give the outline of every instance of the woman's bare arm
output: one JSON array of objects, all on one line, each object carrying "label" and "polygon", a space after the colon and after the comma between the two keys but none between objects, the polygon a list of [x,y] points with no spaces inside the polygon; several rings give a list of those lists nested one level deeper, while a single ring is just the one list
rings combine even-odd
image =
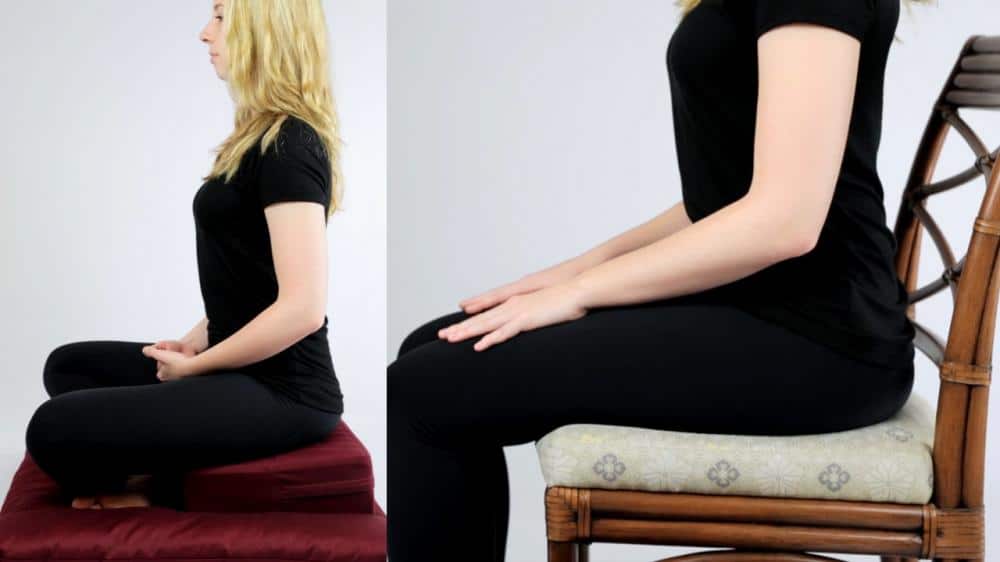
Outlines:
[{"label": "woman's bare arm", "polygon": [[577,260],[586,270],[618,256],[630,252],[666,237],[692,224],[681,201],[647,221],[620,234],[594,247],[573,259]]},{"label": "woman's bare arm", "polygon": [[[815,246],[829,210],[846,146],[859,62],[860,42],[853,36],[829,27],[797,22],[780,25],[761,35],[757,41],[759,75],[753,176],[747,194],[698,221],[646,245],[607,260],[563,282],[526,294],[513,296],[500,305],[440,330],[438,336],[453,342],[486,333],[473,347],[480,352],[521,332],[581,318],[589,308],[646,302],[702,291],[737,280],[776,263],[809,252]],[[600,251],[610,254],[625,245],[614,248],[612,244]],[[649,239],[637,234],[628,240]]]},{"label": "woman's bare arm", "polygon": [[468,313],[476,313],[504,302],[512,296],[531,292],[568,281],[584,271],[615,257],[633,250],[678,231],[691,224],[682,203],[678,203],[655,217],[594,247],[586,252],[539,271],[527,275],[517,280],[460,302],[459,306]]},{"label": "woman's bare arm", "polygon": [[746,196],[668,237],[602,263],[577,276],[569,285],[579,294],[579,304],[585,308],[641,302],[697,292],[743,278],[777,262],[808,252],[815,245],[829,209],[844,154],[858,72],[860,42],[850,35],[828,27],[802,23],[784,24],[762,35],[758,40],[759,86],[753,180]]},{"label": "woman's bare arm", "polygon": [[237,368],[266,359],[284,350],[322,326],[326,312],[327,284],[327,244],[325,222],[325,209],[318,203],[303,201],[291,201],[269,205],[265,210],[279,290],[277,299],[235,333],[192,358],[195,374],[220,369]]}]

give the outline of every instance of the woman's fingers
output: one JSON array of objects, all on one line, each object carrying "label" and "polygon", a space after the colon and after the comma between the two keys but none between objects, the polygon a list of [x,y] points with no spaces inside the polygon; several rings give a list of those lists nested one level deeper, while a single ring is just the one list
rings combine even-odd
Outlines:
[{"label": "woman's fingers", "polygon": [[499,287],[477,296],[465,300],[460,302],[460,307],[467,313],[472,314],[495,306],[504,302],[513,296],[521,293],[528,292],[528,288],[523,280],[519,280]]},{"label": "woman's fingers", "polygon": [[158,362],[167,363],[171,363],[179,357],[177,356],[183,356],[179,352],[167,349],[161,349],[153,347],[149,348],[143,348],[143,354],[157,360]]},{"label": "woman's fingers", "polygon": [[502,324],[507,313],[502,307],[496,307],[466,320],[443,329],[439,334],[451,342],[461,341],[470,337],[490,331],[494,329]]},{"label": "woman's fingers", "polygon": [[507,340],[518,334],[520,331],[513,320],[502,325],[482,338],[474,344],[473,348],[477,351],[482,351],[494,345]]},{"label": "woman's fingers", "polygon": [[469,304],[464,307],[464,311],[468,314],[476,314],[492,307],[503,301],[495,295],[490,297],[485,297]]},{"label": "woman's fingers", "polygon": [[501,301],[500,296],[501,292],[500,289],[495,289],[467,300],[460,303],[461,306],[466,313],[473,314],[490,307]]},{"label": "woman's fingers", "polygon": [[445,336],[457,336],[463,334],[467,337],[471,335],[475,335],[483,331],[479,331],[471,334],[470,331],[478,330],[481,326],[488,325],[505,312],[498,307],[494,307],[475,316],[467,319],[446,329]]},{"label": "woman's fingers", "polygon": [[169,340],[165,342],[165,349],[178,352],[182,351],[183,345],[182,343],[176,340]]},{"label": "woman's fingers", "polygon": [[468,314],[475,314],[488,307],[486,305],[485,296],[480,296],[461,305],[462,310]]},{"label": "woman's fingers", "polygon": [[179,352],[183,352],[184,344],[177,340],[159,340],[153,344],[143,347],[143,352],[148,356],[147,350],[153,350],[151,349]]},{"label": "woman's fingers", "polygon": [[492,289],[488,291],[471,297],[466,298],[459,302],[459,306],[463,308],[469,307],[474,305],[480,301],[489,298],[489,296],[498,289]]}]

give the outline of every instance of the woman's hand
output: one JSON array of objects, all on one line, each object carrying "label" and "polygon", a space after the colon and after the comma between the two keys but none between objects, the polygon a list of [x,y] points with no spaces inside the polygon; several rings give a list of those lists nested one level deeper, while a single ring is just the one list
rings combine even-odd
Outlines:
[{"label": "woman's hand", "polygon": [[[197,344],[186,339],[179,340],[160,340],[151,346],[160,349],[175,351],[190,357],[201,352]],[[158,372],[164,366],[159,360],[157,363]],[[204,332],[204,325],[201,325],[201,331]]]},{"label": "woman's hand", "polygon": [[581,290],[574,286],[563,283],[540,289],[528,294],[512,295],[501,304],[487,311],[442,329],[438,333],[439,337],[450,342],[455,342],[486,333],[473,347],[477,351],[482,351],[495,344],[509,339],[518,333],[550,325],[579,319],[588,312],[581,304]]},{"label": "woman's hand", "polygon": [[174,380],[195,374],[193,370],[190,358],[197,354],[196,349],[191,345],[181,341],[173,340],[161,340],[155,344],[142,347],[143,354],[157,360],[157,378],[163,381]]},{"label": "woman's hand", "polygon": [[587,268],[580,258],[574,258],[551,267],[525,276],[518,280],[493,289],[477,296],[468,298],[460,302],[459,306],[468,314],[474,314],[502,303],[516,295],[527,294],[568,281]]},{"label": "woman's hand", "polygon": [[190,357],[195,355],[199,352],[197,346],[193,343],[183,340],[159,340],[151,347],[178,352]]}]

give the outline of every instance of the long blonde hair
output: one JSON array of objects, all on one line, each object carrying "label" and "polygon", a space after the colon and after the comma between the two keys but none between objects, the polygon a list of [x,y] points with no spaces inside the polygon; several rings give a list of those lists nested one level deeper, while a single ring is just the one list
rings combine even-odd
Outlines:
[{"label": "long blonde hair", "polygon": [[215,150],[217,154],[211,172],[203,180],[224,176],[227,184],[239,168],[242,157],[260,138],[262,155],[275,139],[283,122],[292,115],[306,122],[317,132],[329,158],[331,185],[327,219],[340,207],[342,184],[340,165],[341,141],[338,135],[339,126],[330,80],[328,44],[326,22],[320,0],[231,0],[224,4],[223,29],[229,60],[227,87],[235,102],[234,130]]},{"label": "long blonde hair", "polygon": [[[681,20],[685,16],[700,3],[701,0],[675,0],[675,6],[681,7],[681,12],[680,16]],[[932,0],[902,0],[908,14],[912,14],[911,9],[911,5],[914,3],[928,4]],[[902,41],[896,36],[896,40]]]}]

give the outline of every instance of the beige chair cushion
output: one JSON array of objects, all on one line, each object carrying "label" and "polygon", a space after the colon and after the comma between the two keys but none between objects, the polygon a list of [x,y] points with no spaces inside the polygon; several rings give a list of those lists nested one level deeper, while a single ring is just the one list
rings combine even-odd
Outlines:
[{"label": "beige chair cushion", "polygon": [[892,417],[875,425],[834,433],[790,436],[759,436],[681,432],[595,424],[573,424],[557,428],[535,443],[546,484],[582,488],[620,489],[668,492],[831,499],[919,504],[928,502],[932,494],[933,471],[931,455],[936,411],[927,400],[913,392],[904,407]]}]

